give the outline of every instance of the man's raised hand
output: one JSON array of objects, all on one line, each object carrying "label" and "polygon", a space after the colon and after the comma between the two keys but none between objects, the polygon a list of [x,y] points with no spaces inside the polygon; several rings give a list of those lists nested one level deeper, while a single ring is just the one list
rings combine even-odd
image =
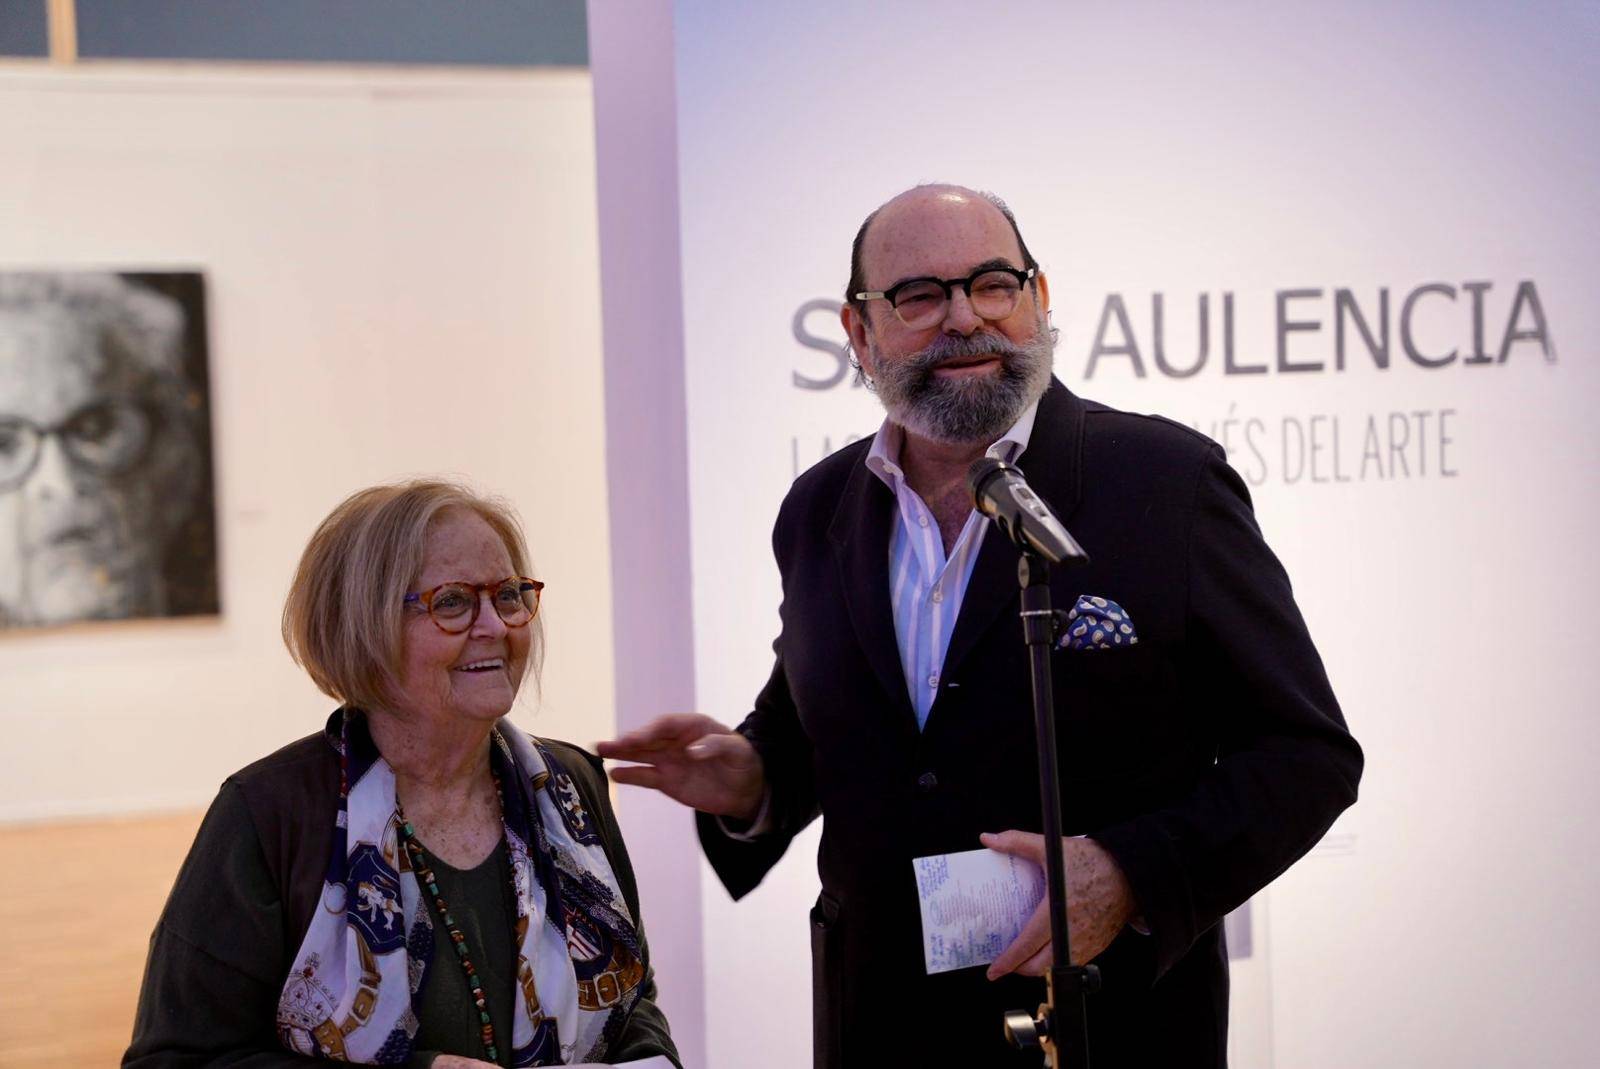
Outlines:
[{"label": "man's raised hand", "polygon": [[612,767],[609,774],[615,782],[656,789],[685,805],[707,813],[748,821],[758,814],[766,788],[761,758],[747,739],[707,716],[695,714],[668,714],[614,740],[597,743],[600,757],[636,763]]}]

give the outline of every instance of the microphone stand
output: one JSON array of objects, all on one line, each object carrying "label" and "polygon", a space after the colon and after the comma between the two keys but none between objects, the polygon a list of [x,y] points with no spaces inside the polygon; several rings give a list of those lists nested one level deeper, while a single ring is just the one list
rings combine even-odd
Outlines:
[{"label": "microphone stand", "polygon": [[1059,778],[1056,755],[1051,654],[1060,620],[1051,603],[1048,561],[1023,544],[1018,567],[1024,640],[1029,650],[1038,754],[1052,950],[1052,963],[1048,974],[1046,999],[1033,1017],[1025,1011],[1009,1011],[1005,1016],[1005,1032],[1014,1045],[1022,1049],[1042,1047],[1052,1069],[1089,1069],[1086,997],[1100,988],[1100,976],[1097,967],[1071,965],[1067,916],[1065,865],[1062,849]]}]

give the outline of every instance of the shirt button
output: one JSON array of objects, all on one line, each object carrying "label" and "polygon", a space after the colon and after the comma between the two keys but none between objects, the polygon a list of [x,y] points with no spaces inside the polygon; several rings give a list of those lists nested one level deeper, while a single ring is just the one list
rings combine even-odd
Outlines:
[{"label": "shirt button", "polygon": [[920,514],[918,520],[920,527],[925,528],[929,526],[929,520],[926,514]]},{"label": "shirt button", "polygon": [[939,682],[939,677],[938,673],[933,673],[929,675],[927,682],[929,686],[936,688]]},{"label": "shirt button", "polygon": [[917,786],[923,793],[930,792],[936,788],[938,784],[937,776],[932,771],[928,771],[921,774],[917,779]]},{"label": "shirt button", "polygon": [[942,588],[937,586],[932,590],[931,599],[934,603],[941,603],[943,599]]}]

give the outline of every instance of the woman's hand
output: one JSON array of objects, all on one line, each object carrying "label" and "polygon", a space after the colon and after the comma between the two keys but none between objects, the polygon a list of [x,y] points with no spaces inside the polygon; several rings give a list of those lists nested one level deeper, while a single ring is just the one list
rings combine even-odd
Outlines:
[{"label": "woman's hand", "polygon": [[709,717],[696,714],[668,714],[617,739],[598,743],[597,752],[603,757],[640,763],[611,768],[610,776],[615,782],[657,789],[680,803],[704,812],[750,822],[758,813],[767,789],[761,759],[747,739]]},{"label": "woman's hand", "polygon": [[442,1054],[435,1058],[431,1064],[432,1069],[499,1069],[494,1063],[452,1054]]}]

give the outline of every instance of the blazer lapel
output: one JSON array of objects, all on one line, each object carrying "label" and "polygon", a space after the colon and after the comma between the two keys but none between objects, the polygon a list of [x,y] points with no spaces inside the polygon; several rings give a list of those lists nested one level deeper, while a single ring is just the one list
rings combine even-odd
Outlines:
[{"label": "blazer lapel", "polygon": [[[1084,403],[1055,378],[1041,399],[1028,446],[1015,463],[1026,474],[1029,485],[1065,523],[1076,507],[1080,496],[1081,457]],[[944,676],[950,676],[992,625],[1003,608],[1018,598],[1017,564],[1020,551],[993,525],[986,533],[966,590],[944,662]],[[1014,622],[1021,642],[1020,620]],[[1085,547],[1092,555],[1094,547]]]},{"label": "blazer lapel", "polygon": [[889,590],[888,563],[891,529],[895,516],[894,497],[866,466],[863,455],[853,468],[828,533],[838,567],[844,599],[861,647],[901,719],[914,726],[915,719],[901,666]]}]

